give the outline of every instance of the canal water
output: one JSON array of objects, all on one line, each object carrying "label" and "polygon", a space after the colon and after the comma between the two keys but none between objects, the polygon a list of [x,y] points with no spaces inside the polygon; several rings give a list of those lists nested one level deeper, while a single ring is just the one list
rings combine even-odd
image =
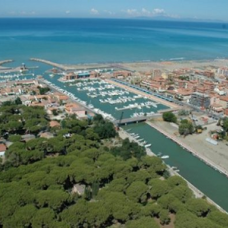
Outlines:
[{"label": "canal water", "polygon": [[155,154],[164,156],[165,154],[170,157],[166,159],[163,159],[165,163],[171,166],[175,166],[179,171],[180,175],[182,176],[211,199],[225,210],[228,211],[228,195],[227,191],[228,187],[228,178],[223,174],[212,168],[183,148],[170,139],[165,136],[147,124],[145,123],[141,123],[137,124],[134,124],[122,127],[130,133],[139,134],[140,138],[144,138],[147,144],[152,144],[150,148]]}]

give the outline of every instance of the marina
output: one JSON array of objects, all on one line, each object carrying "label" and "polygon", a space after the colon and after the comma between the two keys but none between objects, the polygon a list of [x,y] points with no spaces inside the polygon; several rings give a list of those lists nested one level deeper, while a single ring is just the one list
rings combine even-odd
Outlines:
[{"label": "marina", "polygon": [[83,101],[84,105],[88,106],[89,105],[95,107],[94,110],[96,112],[102,112],[106,114],[110,115],[112,120],[119,120],[123,111],[123,119],[131,118],[148,116],[148,117],[162,110],[167,110],[169,107],[159,103],[140,95],[133,93],[119,87],[115,86],[104,80],[96,79],[88,79],[78,80],[77,83],[63,83],[58,81],[58,77],[44,77],[53,85],[58,86],[59,90],[67,95],[69,93],[71,97],[74,96],[78,99],[74,100],[77,102],[78,100]]}]

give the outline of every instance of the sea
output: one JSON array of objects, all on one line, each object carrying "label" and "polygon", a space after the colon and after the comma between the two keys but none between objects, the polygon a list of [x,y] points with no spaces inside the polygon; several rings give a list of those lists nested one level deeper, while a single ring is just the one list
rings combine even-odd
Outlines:
[{"label": "sea", "polygon": [[72,64],[73,63],[104,63],[147,61],[171,61],[194,60],[205,60],[228,57],[228,24],[224,23],[181,22],[179,21],[163,21],[135,19],[83,19],[57,18],[53,19],[49,18],[0,18],[0,60],[12,59],[16,62],[12,64],[17,65],[22,63],[33,64],[29,62],[29,58],[41,58],[60,63]]}]

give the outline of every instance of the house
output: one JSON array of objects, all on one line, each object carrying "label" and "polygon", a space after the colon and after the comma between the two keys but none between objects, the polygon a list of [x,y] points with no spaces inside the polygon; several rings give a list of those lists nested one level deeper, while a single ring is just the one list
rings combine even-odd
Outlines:
[{"label": "house", "polygon": [[211,105],[212,110],[219,113],[219,112],[223,112],[223,108],[220,104],[214,103]]},{"label": "house", "polygon": [[0,147],[0,157],[5,155],[6,148],[5,144],[2,144],[1,142]]},{"label": "house", "polygon": [[117,78],[121,76],[125,78],[132,75],[130,71],[117,71],[113,72],[113,77]]},{"label": "house", "polygon": [[27,134],[22,136],[22,141],[26,141],[25,142],[29,141],[33,139],[35,139],[35,135],[31,134]]},{"label": "house", "polygon": [[60,123],[57,121],[53,121],[55,120],[51,121],[50,120],[49,124],[51,128],[56,127],[60,127]]},{"label": "house", "polygon": [[224,115],[228,116],[228,108],[224,110]]},{"label": "house", "polygon": [[69,103],[65,105],[65,111],[69,114],[77,114],[74,112],[81,111],[85,111],[85,109],[79,105],[75,103]]},{"label": "house", "polygon": [[75,184],[72,189],[72,192],[70,193],[74,194],[75,193],[79,195],[83,195],[85,191],[85,185]]},{"label": "house", "polygon": [[43,133],[39,133],[39,135],[42,139],[43,138],[49,139],[54,137],[55,136],[51,133],[49,132],[41,132]]},{"label": "house", "polygon": [[220,98],[218,99],[220,99],[219,103],[224,109],[228,108],[228,96],[220,96]]},{"label": "house", "polygon": [[191,97],[191,96],[193,93],[193,91],[188,89],[180,88],[179,88],[176,93],[176,98],[180,99],[181,100],[188,101]]}]

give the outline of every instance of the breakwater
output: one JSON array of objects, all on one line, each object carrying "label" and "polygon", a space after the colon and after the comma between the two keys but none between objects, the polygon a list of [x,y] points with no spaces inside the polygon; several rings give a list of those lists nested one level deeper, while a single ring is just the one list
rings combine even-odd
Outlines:
[{"label": "breakwater", "polygon": [[7,63],[13,62],[13,60],[2,60],[4,61],[0,61],[0,66]]},{"label": "breakwater", "polygon": [[35,58],[30,58],[30,61],[34,61],[43,63],[49,65],[53,66],[54,67],[58,68],[65,71],[73,69],[69,67],[62,64],[55,63],[47,60]]}]

